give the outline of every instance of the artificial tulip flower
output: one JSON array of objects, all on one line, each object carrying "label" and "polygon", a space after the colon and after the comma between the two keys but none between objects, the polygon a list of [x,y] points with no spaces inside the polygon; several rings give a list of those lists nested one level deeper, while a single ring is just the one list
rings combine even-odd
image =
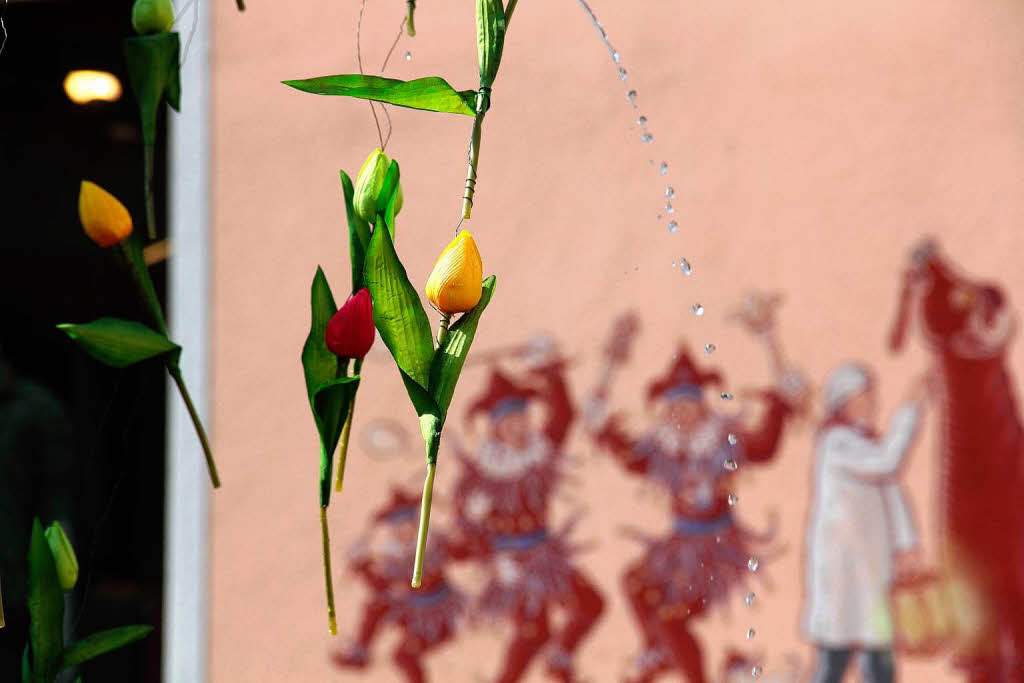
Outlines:
[{"label": "artificial tulip flower", "polygon": [[83,180],[80,187],[79,204],[79,214],[82,225],[89,238],[102,247],[109,247],[119,244],[131,234],[133,228],[131,216],[122,203],[110,193],[92,182]]},{"label": "artificial tulip flower", "polygon": [[437,261],[426,284],[426,296],[433,306],[446,315],[468,311],[480,301],[482,290],[482,264],[481,257],[472,235],[463,229],[444,250]]},{"label": "artificial tulip flower", "polygon": [[73,548],[59,522],[53,522],[45,531],[45,536],[55,563],[58,581],[62,590],[66,592],[72,590],[76,584],[79,572],[79,565]]},{"label": "artificial tulip flower", "polygon": [[174,20],[174,10],[171,0],[136,0],[132,9],[132,24],[135,31],[141,35],[155,33],[168,33],[172,27]]},{"label": "artificial tulip flower", "polygon": [[[383,185],[391,161],[380,148],[373,150],[367,158],[359,172],[354,188],[353,205],[356,214],[363,220],[372,225],[376,222],[377,200]],[[395,201],[395,215],[400,212],[404,200],[400,183]]]},{"label": "artificial tulip flower", "polygon": [[363,288],[350,297],[328,322],[325,334],[325,341],[329,350],[339,357],[361,359],[367,354],[375,339],[375,331],[371,295],[367,289]]}]

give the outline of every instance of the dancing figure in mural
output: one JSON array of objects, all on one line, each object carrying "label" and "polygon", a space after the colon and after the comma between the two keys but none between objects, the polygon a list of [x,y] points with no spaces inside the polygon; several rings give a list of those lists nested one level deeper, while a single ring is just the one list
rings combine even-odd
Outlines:
[{"label": "dancing figure in mural", "polygon": [[916,532],[898,477],[918,427],[927,382],[918,381],[907,401],[897,411],[884,435],[875,433],[877,401],[874,377],[865,366],[850,362],[834,369],[826,379],[823,404],[825,419],[818,432],[814,468],[813,504],[808,515],[806,585],[804,627],[807,637],[818,647],[817,660],[810,683],[841,683],[853,656],[859,652],[864,683],[891,683],[893,679],[893,623],[890,605],[890,593],[895,567],[916,547]]},{"label": "dancing figure in mural", "polygon": [[[551,502],[562,480],[563,446],[576,413],[564,378],[566,361],[557,355],[553,343],[544,338],[535,340],[524,353],[526,376],[516,382],[494,368],[486,389],[469,410],[469,420],[484,412],[488,419],[488,434],[471,454],[460,453],[463,467],[454,497],[459,528],[489,577],[477,605],[480,614],[510,620],[515,631],[496,680],[500,683],[520,681],[533,659],[548,646],[547,672],[554,680],[576,682],[573,655],[602,613],[605,602],[591,582],[571,561],[573,550],[568,538],[571,522],[557,530],[551,529]],[[548,618],[554,609],[564,610],[563,627],[553,634]],[[533,427],[530,408],[544,408],[543,424]]]},{"label": "dancing figure in mural", "polygon": [[[674,518],[673,531],[663,538],[649,542],[645,554],[629,566],[623,577],[623,587],[644,639],[645,651],[638,659],[632,682],[649,682],[670,671],[680,671],[690,683],[704,683],[708,680],[701,646],[693,632],[692,621],[726,599],[732,589],[745,583],[749,562],[756,567],[758,552],[767,539],[739,526],[732,513],[735,474],[738,468],[767,463],[774,457],[787,419],[801,402],[805,384],[795,371],[780,372],[778,387],[759,392],[764,408],[759,424],[750,426],[712,410],[705,396],[705,386],[722,382],[720,374],[699,369],[685,348],[680,349],[666,373],[649,384],[647,402],[659,405],[659,415],[649,431],[638,437],[629,434],[606,407],[610,373],[606,371],[586,410],[587,427],[598,444],[609,452],[629,472],[644,477],[668,493]],[[774,363],[779,359],[770,307],[761,299],[738,318],[766,344]],[[624,331],[635,329],[628,317],[619,321],[607,351],[609,366],[623,364],[628,353],[628,338]]]},{"label": "dancing figure in mural", "polygon": [[395,489],[390,502],[375,515],[374,522],[386,532],[380,552],[370,553],[368,540],[359,541],[350,552],[351,570],[366,582],[371,594],[364,610],[355,642],[344,651],[332,656],[335,665],[344,668],[364,669],[370,664],[372,644],[384,626],[392,625],[402,631],[392,660],[408,683],[426,682],[423,659],[431,651],[454,638],[458,619],[464,608],[464,598],[448,581],[443,570],[446,563],[465,556],[464,549],[451,541],[440,529],[431,529],[428,553],[421,588],[414,590],[409,587],[409,571],[415,546],[420,500],[418,492],[408,493]]},{"label": "dancing figure in mural", "polygon": [[954,659],[971,683],[1024,682],[1024,506],[1020,499],[1024,437],[1012,380],[1006,366],[1006,355],[1017,326],[1002,289],[995,285],[976,282],[958,273],[944,260],[933,243],[925,242],[913,253],[890,342],[894,351],[901,348],[911,315],[917,315],[926,344],[935,357],[940,396],[941,464],[942,567],[955,625]]}]

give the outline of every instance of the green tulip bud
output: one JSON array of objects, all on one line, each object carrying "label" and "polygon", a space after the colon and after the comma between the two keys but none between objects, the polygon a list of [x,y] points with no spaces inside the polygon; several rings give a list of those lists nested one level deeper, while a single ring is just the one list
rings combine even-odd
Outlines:
[{"label": "green tulip bud", "polygon": [[[355,213],[363,220],[372,225],[376,222],[377,200],[382,188],[391,161],[380,148],[373,150],[367,158],[359,172],[354,188],[353,205]],[[402,207],[403,199],[401,184],[399,183],[395,204],[395,215],[399,213]]]},{"label": "green tulip bud", "polygon": [[59,522],[53,522],[45,531],[45,536],[55,563],[59,583],[63,591],[69,591],[73,589],[77,581],[79,570],[78,562],[73,548]]},{"label": "green tulip bud", "polygon": [[171,0],[136,0],[132,9],[132,24],[135,31],[140,35],[156,33],[166,33],[170,31],[174,20],[174,11]]}]

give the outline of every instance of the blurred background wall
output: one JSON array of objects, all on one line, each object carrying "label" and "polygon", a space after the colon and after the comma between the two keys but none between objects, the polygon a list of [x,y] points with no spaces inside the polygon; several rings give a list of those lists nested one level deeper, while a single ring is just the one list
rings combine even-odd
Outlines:
[{"label": "blurred background wall", "polygon": [[[628,374],[617,381],[611,402],[642,424],[644,383],[667,365],[681,339],[697,350],[711,341],[718,351],[702,361],[721,369],[734,390],[771,382],[770,364],[754,340],[726,317],[751,288],[784,294],[778,326],[785,355],[818,385],[831,366],[861,358],[878,370],[887,414],[928,360],[919,342],[896,358],[884,346],[908,251],[924,235],[933,235],[955,264],[1002,284],[1019,305],[1024,283],[1016,258],[1024,244],[1020,179],[1024,169],[1024,6],[1008,0],[769,1],[757,3],[593,2],[638,95],[633,111],[607,53],[576,1],[521,1],[511,28],[485,129],[476,206],[470,223],[489,273],[498,274],[497,294],[481,325],[474,354],[549,332],[575,361],[569,377],[581,402],[597,380],[605,337],[616,314],[635,309],[643,324]],[[298,354],[308,328],[308,286],[318,263],[339,290],[347,278],[347,240],[338,168],[354,174],[378,138],[366,103],[297,93],[277,81],[354,71],[357,4],[314,1],[291,8],[253,2],[243,17],[227,2],[216,3],[213,47],[214,431],[226,483],[213,502],[212,680],[397,680],[385,642],[363,676],[332,670],[327,657],[355,630],[364,588],[337,570],[342,637],[332,641],[325,632],[315,487],[318,442],[305,400]],[[789,655],[808,665],[811,651],[799,633],[805,525],[815,424],[806,421],[787,432],[777,464],[740,477],[738,515],[760,529],[773,511],[780,516],[784,553],[761,568],[757,604],[717,611],[698,626],[714,671],[730,646],[760,651],[768,672],[784,667]],[[658,532],[667,522],[664,500],[650,499],[576,428],[569,446],[579,463],[558,511],[585,510],[578,536],[596,543],[579,561],[609,599],[609,610],[582,651],[581,670],[591,681],[614,681],[640,644],[619,587],[619,573],[641,550],[618,530],[626,524]],[[418,487],[423,467],[411,409],[385,347],[378,341],[366,362],[344,492],[330,508],[336,554],[362,534],[393,482]],[[406,204],[398,223],[398,247],[414,283],[421,285],[458,219],[470,120],[393,108],[389,155],[401,162]],[[465,1],[420,2],[416,38],[402,37],[386,73],[398,79],[440,74],[460,89],[476,85],[474,14]],[[471,629],[429,659],[436,680],[475,681],[493,677],[507,631]],[[935,552],[935,423],[930,418],[907,473],[927,553]],[[405,8],[398,0],[367,3],[361,41],[367,72],[378,70]],[[396,420],[409,445],[383,456],[365,447],[368,424]],[[946,662],[902,660],[904,681],[956,681]],[[453,403],[453,416],[462,413],[486,377],[485,365],[468,366]],[[449,449],[442,448],[436,487],[447,496],[459,468]],[[678,231],[670,234],[663,208],[666,185],[674,186]],[[654,141],[641,144],[636,115],[645,114]],[[694,265],[689,278],[672,265],[682,256]],[[1018,377],[1024,357],[1016,344],[1011,361]],[[690,314],[695,301],[706,307],[702,318]],[[448,430],[466,435],[460,418]]]}]

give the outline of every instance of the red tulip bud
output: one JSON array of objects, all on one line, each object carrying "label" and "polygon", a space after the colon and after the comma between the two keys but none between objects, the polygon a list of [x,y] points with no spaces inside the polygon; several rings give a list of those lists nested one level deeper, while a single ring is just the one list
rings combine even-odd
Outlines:
[{"label": "red tulip bud", "polygon": [[340,357],[362,359],[372,346],[375,336],[371,296],[368,290],[363,288],[350,297],[331,319],[326,327],[325,342],[330,351]]}]

